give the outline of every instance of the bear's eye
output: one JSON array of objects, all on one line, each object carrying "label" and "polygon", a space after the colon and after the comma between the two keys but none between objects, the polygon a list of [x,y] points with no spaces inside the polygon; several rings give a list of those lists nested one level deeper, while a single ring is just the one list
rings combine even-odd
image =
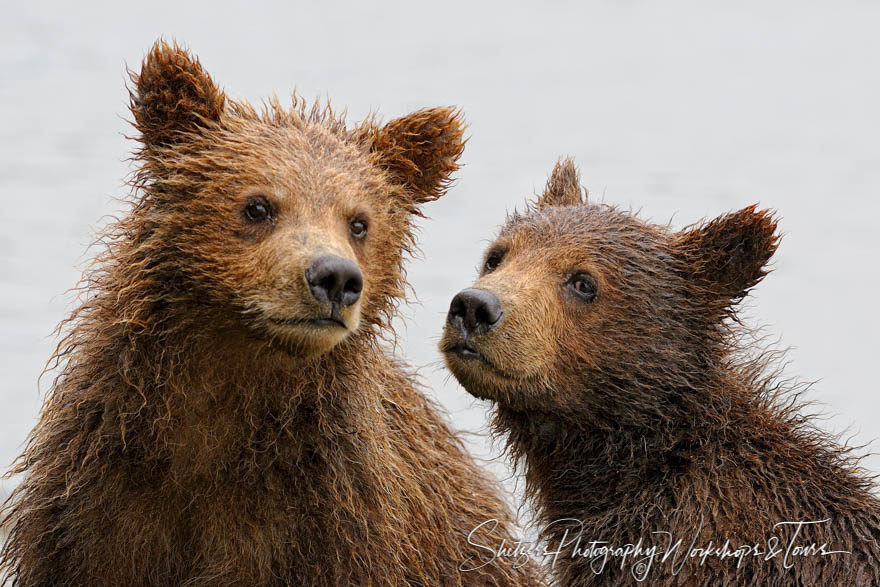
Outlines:
[{"label": "bear's eye", "polygon": [[365,219],[361,217],[356,217],[350,221],[349,226],[351,236],[356,239],[362,239],[366,236],[368,229],[368,225]]},{"label": "bear's eye", "polygon": [[501,263],[503,259],[504,255],[504,251],[493,251],[489,253],[485,262],[484,268],[486,272],[491,272],[495,270]]},{"label": "bear's eye", "polygon": [[586,273],[579,272],[575,274],[568,280],[567,285],[568,289],[572,291],[578,298],[586,302],[591,302],[595,300],[598,294],[598,283],[592,276]]},{"label": "bear's eye", "polygon": [[249,198],[243,210],[243,215],[246,221],[256,224],[269,221],[272,217],[272,209],[268,199],[262,196],[254,196]]}]

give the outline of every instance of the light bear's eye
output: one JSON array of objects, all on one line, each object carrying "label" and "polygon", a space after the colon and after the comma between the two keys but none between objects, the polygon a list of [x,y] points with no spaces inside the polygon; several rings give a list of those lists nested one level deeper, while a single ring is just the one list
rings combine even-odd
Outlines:
[{"label": "light bear's eye", "polygon": [[263,196],[251,196],[248,200],[243,210],[243,217],[250,223],[256,224],[266,222],[272,219],[272,208],[267,198]]},{"label": "light bear's eye", "polygon": [[361,217],[356,217],[350,221],[349,227],[351,236],[356,239],[362,239],[366,236],[368,229],[368,225],[365,219]]}]

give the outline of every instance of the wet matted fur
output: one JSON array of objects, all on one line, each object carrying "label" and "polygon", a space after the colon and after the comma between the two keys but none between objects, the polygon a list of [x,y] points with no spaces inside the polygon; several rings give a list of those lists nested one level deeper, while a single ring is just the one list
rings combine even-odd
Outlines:
[{"label": "wet matted fur", "polygon": [[[484,266],[474,287],[495,294],[500,304],[498,322],[472,333],[451,319],[441,343],[449,367],[470,393],[497,402],[495,426],[525,470],[528,492],[534,499],[550,551],[567,542],[552,568],[560,585],[629,584],[647,571],[645,584],[716,585],[880,585],[880,507],[873,482],[847,448],[809,423],[797,398],[803,386],[784,380],[778,371],[778,353],[762,351],[760,343],[736,318],[737,303],[766,275],[766,264],[777,248],[776,221],[770,213],[751,207],[675,232],[609,205],[585,201],[575,167],[567,159],[556,166],[543,194],[524,212],[511,215],[484,257]],[[588,544],[595,539],[620,548],[628,544],[666,548],[681,540],[664,563],[660,552],[652,561],[645,554],[604,558]],[[689,558],[690,548],[723,547],[727,539],[729,551],[757,545],[765,556],[732,557]],[[825,555],[797,553],[794,548],[812,545],[850,553]],[[822,522],[800,528],[780,522]],[[637,563],[653,562],[648,571]],[[775,543],[776,556],[766,556]]]},{"label": "wet matted fur", "polygon": [[[130,212],[105,230],[103,250],[81,283],[81,303],[60,328],[62,338],[51,363],[56,375],[39,421],[12,473],[24,476],[2,513],[11,532],[2,553],[1,572],[23,585],[98,584],[114,585],[257,584],[359,585],[518,584],[538,581],[533,566],[516,569],[500,560],[465,573],[460,565],[478,566],[484,551],[468,544],[467,533],[489,518],[501,520],[495,535],[509,536],[514,526],[495,482],[473,462],[434,404],[419,391],[408,369],[382,349],[394,335],[389,324],[406,286],[402,260],[414,247],[412,222],[421,204],[443,195],[463,147],[461,116],[451,108],[424,109],[381,126],[371,119],[350,128],[327,107],[308,108],[297,97],[289,110],[273,99],[261,110],[228,99],[187,50],[159,41],[148,54],[139,74],[132,74],[131,107],[140,143]],[[320,254],[354,261],[364,278],[358,302],[340,310],[310,295],[305,271]]]}]

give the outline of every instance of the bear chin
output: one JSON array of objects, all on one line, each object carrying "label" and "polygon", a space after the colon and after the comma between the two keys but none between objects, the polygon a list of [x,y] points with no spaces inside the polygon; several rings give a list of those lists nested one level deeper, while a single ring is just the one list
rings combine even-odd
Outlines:
[{"label": "bear chin", "polygon": [[508,395],[506,391],[517,379],[501,372],[483,359],[475,358],[463,358],[454,352],[445,352],[444,354],[447,366],[469,394],[479,399],[497,401]]},{"label": "bear chin", "polygon": [[353,332],[350,328],[334,325],[300,325],[273,325],[260,331],[257,335],[276,349],[292,357],[307,359],[311,359],[327,354],[350,337]]}]

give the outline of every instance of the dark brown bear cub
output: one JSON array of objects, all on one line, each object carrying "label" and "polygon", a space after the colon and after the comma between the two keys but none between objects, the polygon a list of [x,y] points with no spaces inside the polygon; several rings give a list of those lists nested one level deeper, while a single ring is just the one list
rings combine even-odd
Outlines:
[{"label": "dark brown bear cub", "polygon": [[259,112],[246,103],[230,101],[188,52],[160,42],[150,52],[133,81],[131,108],[141,143],[131,211],[106,231],[104,252],[83,280],[81,305],[71,314],[54,358],[58,373],[39,422],[13,472],[24,477],[2,514],[11,531],[2,553],[0,573],[23,585],[266,585],[518,584],[531,582],[533,570],[496,563],[481,566],[483,551],[467,542],[468,532],[488,519],[499,519],[506,536],[513,526],[494,482],[471,460],[434,405],[419,392],[405,366],[385,353],[381,340],[393,338],[389,322],[404,293],[403,257],[414,247],[412,222],[422,203],[441,197],[463,147],[461,122],[452,108],[425,109],[379,127],[369,120],[350,129],[328,109],[308,108],[297,98],[289,111],[272,100]]},{"label": "dark brown bear cub", "polygon": [[609,584],[764,585],[880,585],[880,501],[872,494],[873,484],[849,453],[798,413],[797,392],[773,371],[774,353],[756,351],[734,312],[738,302],[766,275],[765,266],[777,247],[776,222],[768,213],[751,207],[675,233],[611,206],[583,201],[578,176],[570,161],[559,163],[538,202],[509,218],[485,256],[479,280],[453,299],[441,347],[450,369],[471,394],[497,403],[495,426],[507,437],[511,454],[524,462],[528,489],[537,506],[549,564],[561,585]]}]

